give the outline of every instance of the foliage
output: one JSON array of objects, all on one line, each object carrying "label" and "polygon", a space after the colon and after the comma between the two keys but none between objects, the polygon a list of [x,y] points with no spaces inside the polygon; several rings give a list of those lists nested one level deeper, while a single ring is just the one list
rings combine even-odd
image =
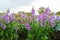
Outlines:
[{"label": "foliage", "polygon": [[[7,13],[3,15],[1,13],[0,20],[0,40],[6,40],[4,39],[9,40],[18,40],[19,37],[21,40],[25,39],[28,40],[50,40],[50,35],[54,32],[52,31],[59,30],[60,28],[60,18],[58,15],[55,19],[55,15],[51,12],[52,11],[48,8],[41,7],[39,10],[39,15],[36,16],[35,13],[35,9],[33,8],[32,7],[31,14],[26,13],[28,14],[25,13],[24,15],[24,12],[18,12],[18,14],[15,14],[13,13],[9,15],[9,11],[10,13],[9,9]],[[23,14],[20,14],[21,13]],[[19,36],[19,34],[20,34],[20,35]],[[24,39],[24,37],[25,37],[25,38]]]},{"label": "foliage", "polygon": [[28,38],[25,40],[49,40],[50,36],[54,30],[53,28],[49,26],[47,22],[46,25],[47,23],[47,26],[43,27],[44,26],[38,26],[40,25],[36,22],[33,22],[29,25],[31,25],[31,30],[28,31]]},{"label": "foliage", "polygon": [[[14,26],[15,26],[15,23],[11,23],[7,24],[2,24],[6,26],[5,30],[4,28],[3,30],[2,26],[0,26],[0,40],[6,40],[4,39],[9,40],[13,40],[13,39],[17,40],[18,38],[18,34],[17,36],[16,30]],[[16,24],[17,24],[17,23],[16,22]]]}]

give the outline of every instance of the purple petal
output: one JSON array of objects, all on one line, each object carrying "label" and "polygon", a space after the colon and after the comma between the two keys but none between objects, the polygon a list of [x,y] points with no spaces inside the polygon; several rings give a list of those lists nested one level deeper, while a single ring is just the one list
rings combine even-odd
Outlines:
[{"label": "purple petal", "polygon": [[30,30],[32,28],[28,25],[30,24],[26,22],[25,24],[26,30]]},{"label": "purple petal", "polygon": [[12,13],[10,16],[10,19],[13,23],[15,15]]},{"label": "purple petal", "polygon": [[46,22],[44,20],[41,25],[42,26],[46,26]]},{"label": "purple petal", "polygon": [[10,15],[6,14],[3,16],[3,20],[4,19],[6,23],[9,23],[9,16]]},{"label": "purple petal", "polygon": [[45,10],[46,13],[49,14],[51,10],[50,10],[48,6]]},{"label": "purple petal", "polygon": [[4,31],[6,28],[6,27],[7,26],[3,25],[1,26]]},{"label": "purple petal", "polygon": [[34,6],[31,11],[33,17],[35,15],[35,11]]},{"label": "purple petal", "polygon": [[40,14],[38,17],[38,21],[42,20],[46,20],[47,19],[47,15],[43,14]]},{"label": "purple petal", "polygon": [[55,18],[55,16],[50,16],[48,19],[49,22],[54,22]]}]

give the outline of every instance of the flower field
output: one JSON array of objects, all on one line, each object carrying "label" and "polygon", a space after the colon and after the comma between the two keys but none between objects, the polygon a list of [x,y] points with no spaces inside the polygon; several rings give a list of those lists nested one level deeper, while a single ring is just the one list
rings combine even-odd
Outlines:
[{"label": "flower field", "polygon": [[[53,40],[51,39],[55,32],[60,31],[60,18],[59,15],[56,15],[56,13],[55,14],[51,12],[51,10],[48,7],[47,8],[40,8],[38,12],[39,13],[39,15],[35,15],[35,9],[33,7],[31,11],[29,14],[28,13],[27,14],[23,12],[22,13],[18,13],[19,14],[11,13],[11,14],[9,14],[10,11],[8,10],[7,13],[4,13],[3,15],[2,14],[0,14],[0,40]],[[53,39],[54,39],[54,36]],[[27,15],[28,14],[28,15]]]}]

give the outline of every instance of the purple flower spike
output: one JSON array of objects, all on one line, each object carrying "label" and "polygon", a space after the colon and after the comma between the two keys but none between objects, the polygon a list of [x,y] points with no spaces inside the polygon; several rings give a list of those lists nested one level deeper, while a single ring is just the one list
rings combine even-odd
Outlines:
[{"label": "purple flower spike", "polygon": [[47,19],[47,15],[44,14],[40,14],[38,17],[38,21],[42,21]]},{"label": "purple flower spike", "polygon": [[48,6],[45,10],[45,11],[48,15],[51,11]]},{"label": "purple flower spike", "polygon": [[48,20],[49,23],[51,27],[54,27],[55,25],[55,21],[54,23],[55,19],[55,16],[50,16]]},{"label": "purple flower spike", "polygon": [[12,13],[10,16],[10,19],[13,23],[15,15]]},{"label": "purple flower spike", "polygon": [[54,22],[55,18],[54,16],[50,16],[48,20],[50,22]]},{"label": "purple flower spike", "polygon": [[4,30],[7,28],[5,27],[7,26],[3,25],[0,27]]},{"label": "purple flower spike", "polygon": [[38,17],[38,21],[41,21],[43,18],[43,14],[40,14]]},{"label": "purple flower spike", "polygon": [[26,30],[30,30],[32,28],[28,25],[30,24],[26,22],[25,24]]},{"label": "purple flower spike", "polygon": [[6,14],[3,16],[3,20],[4,19],[6,23],[9,23],[9,16],[10,15]]},{"label": "purple flower spike", "polygon": [[34,6],[31,11],[33,17],[35,15],[35,11]]}]

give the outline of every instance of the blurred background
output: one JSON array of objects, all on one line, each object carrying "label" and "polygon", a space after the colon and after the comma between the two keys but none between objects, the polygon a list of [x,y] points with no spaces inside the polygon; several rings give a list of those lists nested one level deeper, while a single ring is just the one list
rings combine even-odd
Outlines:
[{"label": "blurred background", "polygon": [[60,0],[0,0],[0,12],[6,12],[6,11],[9,7],[9,10],[12,10],[10,12],[12,13],[14,11],[16,13],[20,11],[31,12],[32,7],[34,6],[35,10],[35,14],[38,14],[37,11],[40,7],[49,7],[50,8],[52,12],[56,12],[60,10]]}]

